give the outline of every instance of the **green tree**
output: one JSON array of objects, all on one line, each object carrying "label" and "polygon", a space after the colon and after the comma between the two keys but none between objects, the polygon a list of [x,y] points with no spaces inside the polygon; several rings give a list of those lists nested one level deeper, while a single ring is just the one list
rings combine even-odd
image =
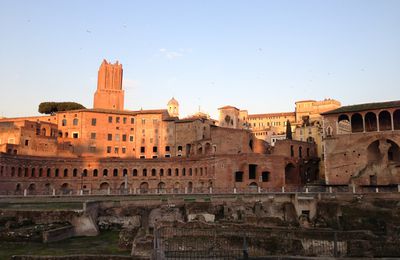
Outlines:
[{"label": "green tree", "polygon": [[44,114],[53,114],[60,111],[66,111],[80,109],[84,109],[86,108],[82,105],[78,103],[74,102],[44,102],[40,103],[38,108],[38,112]]},{"label": "green tree", "polygon": [[287,120],[286,125],[286,139],[288,139],[292,140],[292,134],[291,125],[289,120]]}]

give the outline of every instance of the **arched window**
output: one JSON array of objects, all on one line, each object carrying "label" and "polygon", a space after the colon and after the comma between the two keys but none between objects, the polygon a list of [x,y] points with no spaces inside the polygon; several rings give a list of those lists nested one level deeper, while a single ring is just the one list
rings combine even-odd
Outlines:
[{"label": "arched window", "polygon": [[172,175],[172,170],[169,168],[167,172],[167,175],[170,176]]},{"label": "arched window", "polygon": [[123,176],[127,176],[128,172],[128,170],[127,169],[123,169]]},{"label": "arched window", "polygon": [[156,176],[156,169],[152,169],[151,171],[151,175],[154,176]]},{"label": "arched window", "polygon": [[68,169],[64,169],[64,174],[63,175],[64,177],[68,177]]},{"label": "arched window", "polygon": [[175,170],[175,175],[178,176],[179,176],[179,169],[177,167]]},{"label": "arched window", "polygon": [[143,175],[144,177],[147,176],[147,169],[143,169],[142,173],[142,177]]},{"label": "arched window", "polygon": [[118,177],[118,169],[114,169],[113,171],[113,175],[114,177]]},{"label": "arched window", "polygon": [[377,131],[377,119],[376,114],[372,112],[368,112],[365,116],[365,127],[367,132]]},{"label": "arched window", "polygon": [[87,177],[88,170],[86,169],[84,169],[82,175],[83,177]]},{"label": "arched window", "polygon": [[362,114],[356,113],[352,115],[351,120],[351,128],[353,133],[362,132],[364,131],[363,123],[363,119],[361,115]]},{"label": "arched window", "polygon": [[391,116],[389,112],[387,111],[381,111],[379,114],[379,130],[382,131],[387,131],[392,129],[391,118]]},{"label": "arched window", "polygon": [[103,172],[103,176],[106,177],[108,176],[108,169],[104,169]]},{"label": "arched window", "polygon": [[160,169],[160,176],[164,176],[164,169]]},{"label": "arched window", "polygon": [[68,120],[64,119],[62,121],[62,126],[67,126],[67,121]]},{"label": "arched window", "polygon": [[98,169],[94,169],[93,172],[93,177],[97,177],[98,175]]},{"label": "arched window", "polygon": [[76,118],[74,118],[73,121],[73,125],[76,126],[78,125],[79,120]]},{"label": "arched window", "polygon": [[137,169],[133,169],[132,174],[133,177],[135,177],[139,174],[138,173]]},{"label": "arched window", "polygon": [[75,167],[75,169],[73,169],[73,177],[77,177],[78,173],[78,171]]}]

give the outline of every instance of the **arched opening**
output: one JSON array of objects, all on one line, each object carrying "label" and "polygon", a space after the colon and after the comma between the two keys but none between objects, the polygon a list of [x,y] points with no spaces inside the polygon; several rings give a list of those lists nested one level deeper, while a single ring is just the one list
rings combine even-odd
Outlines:
[{"label": "arched opening", "polygon": [[193,191],[193,183],[192,182],[188,182],[188,186],[187,189],[188,193],[192,193]]},{"label": "arched opening", "polygon": [[133,169],[132,174],[133,177],[136,177],[138,174],[138,170],[137,169]]},{"label": "arched opening", "polygon": [[387,131],[392,129],[391,118],[391,116],[389,112],[387,111],[381,111],[379,114],[379,130],[382,131]]},{"label": "arched opening", "polygon": [[152,169],[151,171],[151,175],[154,176],[156,176],[156,169]]},{"label": "arched opening", "polygon": [[123,175],[124,177],[128,175],[128,170],[127,169],[123,169]]},{"label": "arched opening", "polygon": [[15,175],[15,167],[11,167],[11,177],[14,177]]},{"label": "arched opening", "polygon": [[35,194],[36,190],[36,185],[33,183],[31,183],[28,187],[28,194],[33,195],[31,194]]},{"label": "arched opening", "polygon": [[175,175],[178,176],[179,176],[179,169],[177,167],[175,170]]},{"label": "arched opening", "polygon": [[126,182],[122,182],[119,187],[120,192],[126,191],[127,189],[127,184],[124,183]]},{"label": "arched opening", "polygon": [[169,168],[167,171],[167,175],[170,176],[172,176],[172,170]]},{"label": "arched opening", "polygon": [[52,191],[52,187],[50,183],[46,183],[44,187],[44,191],[46,195],[47,193],[47,195],[51,194]]},{"label": "arched opening", "polygon": [[250,192],[257,192],[258,188],[258,186],[256,182],[252,182],[249,184],[249,188]]},{"label": "arched opening", "polygon": [[158,189],[158,193],[165,193],[165,183],[164,182],[160,182],[159,184],[158,182],[157,189]]},{"label": "arched opening", "polygon": [[299,181],[299,177],[297,171],[295,167],[292,163],[290,163],[286,165],[285,170],[285,183],[288,184],[300,184]]},{"label": "arched opening", "polygon": [[118,169],[114,169],[113,171],[113,175],[114,177],[118,177]]},{"label": "arched opening", "polygon": [[343,114],[338,117],[338,134],[342,134],[349,133],[351,132],[351,129],[350,120],[348,116],[349,115]]},{"label": "arched opening", "polygon": [[351,125],[352,133],[363,132],[364,130],[363,123],[363,119],[361,115],[362,114],[356,113],[352,115],[351,120]]},{"label": "arched opening", "polygon": [[210,143],[206,143],[205,146],[205,153],[208,154],[212,154],[213,150],[211,144]]},{"label": "arched opening", "polygon": [[93,172],[93,177],[98,177],[98,169],[94,169]]},{"label": "arched opening", "polygon": [[46,129],[44,128],[42,128],[41,133],[43,136],[46,136]]},{"label": "arched opening", "polygon": [[103,172],[103,176],[106,177],[108,176],[108,169],[104,169]]},{"label": "arched opening", "polygon": [[377,140],[373,142],[367,147],[367,158],[368,162],[376,162],[380,160],[381,159],[381,155],[379,147],[379,140]]},{"label": "arched opening", "polygon": [[376,114],[372,112],[368,112],[365,116],[365,127],[367,132],[377,131],[377,119]]},{"label": "arched opening", "polygon": [[174,188],[173,192],[176,193],[180,193],[180,184],[181,183],[177,182],[174,184]]},{"label": "arched opening", "polygon": [[61,193],[64,194],[69,194],[71,190],[68,183],[63,183],[61,186]]},{"label": "arched opening", "polygon": [[74,118],[73,121],[73,125],[76,126],[78,125],[78,121],[79,122],[77,118]]},{"label": "arched opening", "polygon": [[301,145],[298,149],[298,154],[299,158],[302,158],[302,149]]},{"label": "arched opening", "polygon": [[77,177],[78,171],[78,169],[74,168],[73,171],[73,177]]},{"label": "arched opening", "polygon": [[398,145],[394,142],[390,140],[387,140],[388,143],[391,144],[390,148],[388,150],[388,160],[391,161],[396,162],[400,162],[400,150]]},{"label": "arched opening", "polygon": [[88,173],[88,170],[86,169],[84,169],[82,175],[82,177],[87,177]]},{"label": "arched opening", "polygon": [[149,186],[147,182],[142,182],[139,187],[140,191],[140,193],[148,193],[149,190]]},{"label": "arched opening", "polygon": [[104,182],[100,184],[99,189],[105,191],[103,190],[108,190],[110,187],[109,183],[105,182]]},{"label": "arched opening", "polygon": [[394,111],[393,116],[394,130],[400,130],[400,109],[398,109]]},{"label": "arched opening", "polygon": [[203,148],[201,144],[199,144],[197,150],[197,154],[202,154],[203,150]]},{"label": "arched opening", "polygon": [[19,182],[16,186],[15,192],[17,193],[17,194],[21,192],[21,185]]},{"label": "arched opening", "polygon": [[64,174],[63,175],[64,177],[68,177],[68,169],[64,169]]},{"label": "arched opening", "polygon": [[290,147],[290,151],[291,157],[294,157],[294,148],[292,144]]}]

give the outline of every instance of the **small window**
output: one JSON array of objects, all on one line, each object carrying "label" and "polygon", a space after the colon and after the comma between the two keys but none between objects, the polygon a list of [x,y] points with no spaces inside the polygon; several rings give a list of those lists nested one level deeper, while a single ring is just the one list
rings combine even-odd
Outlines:
[{"label": "small window", "polygon": [[68,120],[64,119],[62,121],[62,126],[66,126],[67,125],[67,121]]},{"label": "small window", "polygon": [[122,141],[125,142],[127,141],[127,135],[125,134],[123,135],[122,136]]},{"label": "small window", "polygon": [[145,124],[146,122],[146,120],[144,119],[142,119],[142,124]]},{"label": "small window", "polygon": [[153,155],[152,158],[155,159],[159,157],[157,155]]},{"label": "small window", "polygon": [[73,125],[76,126],[78,125],[78,120],[79,119],[75,118],[73,120]]},{"label": "small window", "polygon": [[92,118],[91,123],[92,126],[96,126],[97,122],[97,119],[96,118]]},{"label": "small window", "polygon": [[143,169],[142,174],[143,176],[147,176],[147,169]]},{"label": "small window", "polygon": [[165,149],[166,152],[169,152],[170,150],[170,146],[166,146]]},{"label": "small window", "polygon": [[134,118],[131,118],[131,124],[134,124],[134,120],[135,122]]},{"label": "small window", "polygon": [[76,132],[73,133],[73,138],[76,139],[79,137],[79,134]]},{"label": "small window", "polygon": [[91,139],[96,139],[96,133],[91,133]]},{"label": "small window", "polygon": [[124,155],[126,152],[126,147],[122,147],[122,148],[121,150]]},{"label": "small window", "polygon": [[134,141],[134,137],[135,136],[131,135],[129,137],[130,142],[133,142]]},{"label": "small window", "polygon": [[115,141],[120,141],[120,135],[119,134],[115,134]]},{"label": "small window", "polygon": [[151,174],[152,176],[156,176],[156,169],[152,169]]},{"label": "small window", "polygon": [[120,117],[116,117],[116,123],[120,123]]},{"label": "small window", "polygon": [[110,141],[112,141],[112,134],[108,134],[107,136],[107,140]]},{"label": "small window", "polygon": [[111,116],[108,117],[108,122],[111,123],[113,122],[113,117]]},{"label": "small window", "polygon": [[145,157],[146,156],[142,155],[138,158],[143,159],[145,159]]},{"label": "small window", "polygon": [[132,177],[133,175],[134,177],[137,176],[138,171],[136,170],[138,169],[133,169],[132,173]]},{"label": "small window", "polygon": [[29,140],[25,140],[25,146],[28,146],[29,144]]},{"label": "small window", "polygon": [[235,172],[235,182],[243,182],[243,173],[242,171],[239,171]]},{"label": "small window", "polygon": [[178,146],[178,152],[182,152],[182,146]]},{"label": "small window", "polygon": [[114,147],[114,153],[117,154],[119,153],[119,147]]},{"label": "small window", "polygon": [[170,158],[172,156],[169,154],[165,154],[166,159],[167,158]]},{"label": "small window", "polygon": [[107,153],[111,153],[111,146],[107,146]]},{"label": "small window", "polygon": [[89,149],[89,151],[93,153],[96,152],[96,146],[90,146]]},{"label": "small window", "polygon": [[104,177],[108,176],[108,171],[109,170],[105,169],[103,171],[103,176],[106,176]]},{"label": "small window", "polygon": [[140,149],[141,154],[142,153],[145,153],[145,147],[143,145]]},{"label": "small window", "polygon": [[114,177],[118,177],[118,169],[114,169],[113,171],[113,175]]},{"label": "small window", "polygon": [[98,175],[98,171],[99,170],[95,169],[93,171],[93,177],[97,177]]},{"label": "small window", "polygon": [[153,151],[155,154],[158,150],[157,146],[153,146]]},{"label": "small window", "polygon": [[127,122],[127,118],[125,116],[123,119],[123,124],[126,124]]},{"label": "small window", "polygon": [[270,174],[268,171],[264,171],[263,173],[262,171],[262,182],[269,182]]}]

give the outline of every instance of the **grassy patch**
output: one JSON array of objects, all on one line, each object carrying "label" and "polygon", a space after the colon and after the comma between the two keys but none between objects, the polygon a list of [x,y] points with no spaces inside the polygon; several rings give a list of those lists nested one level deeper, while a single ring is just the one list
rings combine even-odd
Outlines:
[{"label": "grassy patch", "polygon": [[10,259],[12,255],[51,255],[56,256],[76,254],[86,254],[103,255],[107,254],[122,255],[129,255],[131,251],[127,250],[118,249],[119,231],[106,231],[95,237],[77,237],[58,242],[47,244],[30,242],[26,243],[12,243],[0,242],[0,259]]}]

